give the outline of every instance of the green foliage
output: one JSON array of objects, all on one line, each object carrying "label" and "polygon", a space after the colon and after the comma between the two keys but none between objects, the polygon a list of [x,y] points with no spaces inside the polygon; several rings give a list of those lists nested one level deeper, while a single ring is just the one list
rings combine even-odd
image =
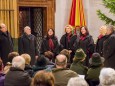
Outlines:
[{"label": "green foliage", "polygon": [[[110,14],[111,12],[115,17],[115,0],[103,0],[103,2],[104,6],[110,10]],[[108,17],[103,13],[99,10],[97,10],[97,14],[101,20],[105,21],[106,25],[107,24],[115,25],[115,21]]]}]

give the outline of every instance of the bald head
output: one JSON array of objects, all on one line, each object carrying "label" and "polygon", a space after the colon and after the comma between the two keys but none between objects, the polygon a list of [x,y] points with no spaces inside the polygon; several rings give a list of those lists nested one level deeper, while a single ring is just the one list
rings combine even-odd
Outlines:
[{"label": "bald head", "polygon": [[66,67],[67,63],[67,57],[65,55],[61,54],[60,54],[56,56],[55,62],[57,67],[59,66],[62,67]]},{"label": "bald head", "polygon": [[7,30],[7,28],[5,24],[3,23],[0,24],[0,29],[2,32],[6,32]]},{"label": "bald head", "polygon": [[15,56],[17,57],[14,57],[12,61],[12,65],[13,67],[17,67],[23,70],[24,70],[25,66],[25,62],[24,58],[20,56]]},{"label": "bald head", "polygon": [[31,28],[28,26],[27,25],[24,29],[24,32],[28,35],[32,34],[31,33]]}]

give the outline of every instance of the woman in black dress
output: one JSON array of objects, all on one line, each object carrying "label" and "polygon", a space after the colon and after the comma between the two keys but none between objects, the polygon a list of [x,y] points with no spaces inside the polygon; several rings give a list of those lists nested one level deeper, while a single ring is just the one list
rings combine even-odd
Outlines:
[{"label": "woman in black dress", "polygon": [[66,49],[68,50],[71,55],[70,58],[70,59],[71,64],[74,56],[74,54],[76,50],[75,46],[75,42],[77,38],[77,35],[72,34],[73,27],[71,25],[67,25],[65,28],[65,34],[61,37],[60,42],[60,46],[61,50]]},{"label": "woman in black dress", "polygon": [[54,58],[59,52],[59,46],[57,37],[55,35],[54,30],[50,28],[49,30],[48,28],[47,34],[43,39],[41,44],[40,53],[41,54],[47,56],[50,52],[50,55],[54,56],[52,58],[53,62],[55,58]]},{"label": "woman in black dress", "polygon": [[83,26],[85,27],[81,27],[80,32],[80,37],[79,44],[79,48],[82,48],[86,54],[87,55],[86,59],[84,63],[85,66],[89,66],[89,59],[93,53],[94,51],[94,41],[91,35],[90,35],[88,30],[87,27]]}]

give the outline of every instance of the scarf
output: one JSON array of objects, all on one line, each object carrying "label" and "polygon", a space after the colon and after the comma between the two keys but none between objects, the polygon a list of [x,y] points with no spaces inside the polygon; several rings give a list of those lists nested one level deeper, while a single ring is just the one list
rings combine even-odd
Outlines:
[{"label": "scarf", "polygon": [[101,39],[103,36],[104,35],[99,35],[98,39]]},{"label": "scarf", "polygon": [[82,40],[83,41],[86,37],[86,35],[82,35],[81,37],[80,35],[80,40]]},{"label": "scarf", "polygon": [[54,44],[52,39],[50,37],[48,41],[50,50],[54,50]]}]

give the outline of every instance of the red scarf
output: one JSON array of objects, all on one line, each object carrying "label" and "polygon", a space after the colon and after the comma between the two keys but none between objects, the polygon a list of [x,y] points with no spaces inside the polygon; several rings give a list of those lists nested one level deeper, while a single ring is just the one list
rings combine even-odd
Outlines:
[{"label": "red scarf", "polygon": [[50,50],[54,50],[54,44],[51,38],[49,38],[49,42],[48,40]]},{"label": "red scarf", "polygon": [[104,35],[99,35],[98,39],[101,39],[103,36]]},{"label": "red scarf", "polygon": [[86,35],[82,35],[84,36],[80,36],[80,40],[84,40],[86,37]]},{"label": "red scarf", "polygon": [[71,34],[67,34],[67,38],[68,42],[70,42],[71,36]]}]

